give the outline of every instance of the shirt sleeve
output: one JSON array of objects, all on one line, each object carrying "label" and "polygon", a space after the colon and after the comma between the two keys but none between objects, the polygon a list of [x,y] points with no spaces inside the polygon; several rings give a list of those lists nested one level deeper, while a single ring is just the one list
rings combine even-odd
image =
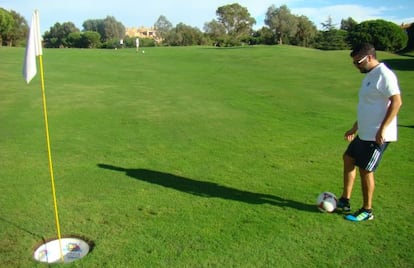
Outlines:
[{"label": "shirt sleeve", "polygon": [[388,72],[384,73],[380,80],[380,83],[378,88],[382,94],[383,94],[389,98],[390,97],[394,95],[400,94],[400,91],[398,81],[396,76],[390,69]]}]

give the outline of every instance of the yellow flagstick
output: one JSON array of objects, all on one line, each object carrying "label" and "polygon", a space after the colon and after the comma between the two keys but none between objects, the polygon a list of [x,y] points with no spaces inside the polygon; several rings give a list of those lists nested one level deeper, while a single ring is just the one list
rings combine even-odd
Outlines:
[{"label": "yellow flagstick", "polygon": [[59,219],[56,195],[54,179],[53,167],[51,154],[50,143],[48,124],[48,120],[47,111],[45,91],[44,80],[43,64],[42,55],[39,55],[40,73],[41,79],[42,99],[43,103],[43,107],[45,126],[46,139],[48,155],[49,166],[51,181],[52,192],[53,198],[54,208],[55,220],[58,238],[59,239],[60,253],[61,261],[64,262],[63,252],[61,238]]},{"label": "yellow flagstick", "polygon": [[39,56],[39,60],[41,80],[41,84],[43,107],[45,127],[46,139],[48,155],[49,166],[53,199],[55,220],[56,226],[60,249],[60,253],[61,261],[64,262],[59,220],[58,213],[53,168],[50,145],[47,110],[46,101],[44,79],[44,75],[42,55],[42,49],[40,33],[39,16],[38,12],[36,9],[33,13],[32,21],[30,29],[27,43],[23,69],[23,75],[26,83],[29,83],[36,74],[37,72],[36,56]]}]

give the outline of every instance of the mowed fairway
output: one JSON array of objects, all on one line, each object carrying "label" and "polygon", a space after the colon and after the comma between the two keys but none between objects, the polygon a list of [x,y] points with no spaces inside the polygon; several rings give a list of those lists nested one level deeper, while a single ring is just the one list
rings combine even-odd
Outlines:
[{"label": "mowed fairway", "polygon": [[[82,236],[94,242],[93,251],[82,259],[62,267],[403,267],[414,267],[413,241],[414,191],[414,57],[379,53],[379,58],[389,63],[399,77],[404,104],[399,117],[399,141],[390,146],[376,175],[375,220],[356,224],[344,220],[343,215],[319,213],[314,204],[317,194],[328,190],[340,196],[342,183],[342,154],[348,144],[343,139],[344,132],[351,127],[355,119],[359,85],[363,77],[352,64],[348,51],[322,51],[285,46],[222,49],[198,47],[180,48],[144,48],[145,54],[129,50],[99,50],[45,49],[43,54],[51,144],[61,229],[62,234]],[[39,75],[27,86],[21,75],[24,49],[2,47],[0,51],[0,267],[45,267],[32,259],[33,249],[45,239],[56,237],[46,146]],[[358,177],[352,200],[354,210],[362,204]]]}]

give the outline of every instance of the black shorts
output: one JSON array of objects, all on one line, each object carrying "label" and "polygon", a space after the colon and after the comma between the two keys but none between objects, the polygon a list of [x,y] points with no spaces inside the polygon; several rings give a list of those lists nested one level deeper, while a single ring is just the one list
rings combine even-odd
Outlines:
[{"label": "black shorts", "polygon": [[374,141],[363,141],[357,136],[349,145],[345,152],[345,154],[349,156],[355,160],[355,165],[361,168],[371,172],[376,170],[382,157],[384,152],[389,144],[388,142],[381,145],[378,144]]}]

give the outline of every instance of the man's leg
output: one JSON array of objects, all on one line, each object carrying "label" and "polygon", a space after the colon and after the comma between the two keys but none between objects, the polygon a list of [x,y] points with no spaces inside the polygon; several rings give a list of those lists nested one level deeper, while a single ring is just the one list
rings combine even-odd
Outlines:
[{"label": "man's leg", "polygon": [[375,186],[374,172],[371,172],[361,168],[359,170],[361,178],[361,182],[363,197],[363,208],[368,210],[372,209],[372,203]]},{"label": "man's leg", "polygon": [[359,168],[361,179],[361,184],[363,196],[363,207],[357,211],[353,214],[349,214],[344,218],[351,221],[358,222],[367,220],[371,220],[375,217],[372,212],[372,202],[374,190],[375,188],[374,173],[361,168]]},{"label": "man's leg", "polygon": [[351,157],[345,153],[344,152],[343,159],[343,189],[342,194],[340,198],[337,203],[337,210],[340,211],[344,212],[348,212],[351,210],[350,199],[352,193],[353,187],[355,180],[356,175],[355,160]]},{"label": "man's leg", "polygon": [[355,160],[346,154],[344,154],[343,157],[343,187],[342,198],[350,199],[352,192],[353,187],[355,180],[356,175]]}]

